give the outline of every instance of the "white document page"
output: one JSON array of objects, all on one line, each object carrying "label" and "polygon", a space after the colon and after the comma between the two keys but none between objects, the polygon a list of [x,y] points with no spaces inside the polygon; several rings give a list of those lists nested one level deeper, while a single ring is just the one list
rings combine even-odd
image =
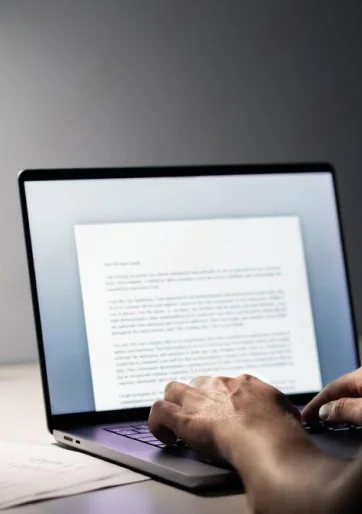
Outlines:
[{"label": "white document page", "polygon": [[66,496],[103,488],[147,480],[148,478],[122,467],[73,451],[50,445],[20,444],[8,442],[0,442],[0,510],[25,503],[63,496]]},{"label": "white document page", "polygon": [[188,381],[198,375],[222,375],[235,376],[247,372],[266,380],[287,393],[318,391],[322,386],[299,219],[295,216],[277,217],[83,225],[74,226],[96,409],[102,410],[148,406],[163,394],[165,384],[171,380]]}]

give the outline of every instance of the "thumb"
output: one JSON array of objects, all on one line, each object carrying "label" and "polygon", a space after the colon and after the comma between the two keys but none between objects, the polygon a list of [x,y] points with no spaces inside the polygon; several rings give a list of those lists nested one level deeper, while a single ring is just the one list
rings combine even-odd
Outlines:
[{"label": "thumb", "polygon": [[326,421],[335,422],[347,422],[359,425],[362,425],[362,398],[343,398],[324,404],[319,410],[319,416],[322,420]]}]

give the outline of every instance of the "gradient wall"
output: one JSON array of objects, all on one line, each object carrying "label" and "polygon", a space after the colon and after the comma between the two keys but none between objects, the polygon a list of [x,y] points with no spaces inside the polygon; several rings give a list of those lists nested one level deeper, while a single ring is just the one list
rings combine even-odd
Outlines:
[{"label": "gradient wall", "polygon": [[316,160],[328,160],[334,163],[338,171],[359,325],[362,321],[362,282],[360,222],[361,217],[362,105],[360,100],[362,88],[362,5],[360,0],[319,2],[312,0],[152,0],[1,0],[0,8],[0,363],[36,359],[36,349],[16,181],[16,172],[24,167],[104,166]]}]

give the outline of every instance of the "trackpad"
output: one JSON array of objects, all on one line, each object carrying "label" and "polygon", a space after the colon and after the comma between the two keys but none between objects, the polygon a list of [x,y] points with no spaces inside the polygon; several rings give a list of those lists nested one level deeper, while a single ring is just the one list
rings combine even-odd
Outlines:
[{"label": "trackpad", "polygon": [[324,434],[315,434],[311,436],[317,446],[330,455],[336,458],[343,459],[352,459],[362,447],[362,434],[348,431],[346,433],[339,432]]}]

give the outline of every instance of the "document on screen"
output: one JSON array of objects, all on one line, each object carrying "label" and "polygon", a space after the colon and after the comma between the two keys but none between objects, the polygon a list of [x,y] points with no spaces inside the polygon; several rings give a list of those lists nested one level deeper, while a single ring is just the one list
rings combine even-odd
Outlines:
[{"label": "document on screen", "polygon": [[297,216],[273,217],[75,225],[75,235],[96,411],[149,406],[156,399],[162,397],[165,384],[172,379],[187,382],[197,375],[219,375],[236,376],[245,372],[253,374],[271,383],[286,393],[318,391],[322,386],[300,222]]}]

